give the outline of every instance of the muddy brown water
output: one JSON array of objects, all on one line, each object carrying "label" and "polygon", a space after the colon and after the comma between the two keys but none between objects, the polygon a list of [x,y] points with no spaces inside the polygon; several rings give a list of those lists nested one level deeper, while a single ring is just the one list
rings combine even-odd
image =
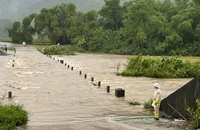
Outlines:
[{"label": "muddy brown water", "polygon": [[[102,130],[166,130],[179,130],[184,128],[179,128],[180,123],[163,119],[157,122],[153,121],[153,115],[143,110],[143,105],[137,106],[130,106],[127,102],[136,101],[143,103],[151,98],[154,91],[152,87],[153,83],[157,82],[161,85],[161,89],[163,94],[163,98],[167,96],[190,81],[192,79],[160,79],[141,77],[128,77],[116,76],[116,72],[123,70],[129,56],[98,54],[84,54],[78,53],[73,56],[53,56],[51,58],[38,52],[36,48],[28,46],[16,46],[16,54],[10,51],[8,56],[0,56],[1,70],[0,77],[0,97],[6,96],[3,101],[7,103],[11,103],[22,104],[29,114],[29,122],[24,126],[17,129],[23,130]],[[115,88],[121,88],[125,90],[125,98],[119,98],[115,97]],[[12,91],[13,95],[12,99],[6,98],[8,91]],[[111,92],[107,94],[106,88],[109,84]],[[97,85],[100,80],[102,86],[98,87]],[[64,64],[60,64],[60,60],[64,60]],[[91,77],[95,78],[93,82],[91,82]],[[83,77],[87,73],[87,78]],[[82,73],[80,76],[80,70]]]}]

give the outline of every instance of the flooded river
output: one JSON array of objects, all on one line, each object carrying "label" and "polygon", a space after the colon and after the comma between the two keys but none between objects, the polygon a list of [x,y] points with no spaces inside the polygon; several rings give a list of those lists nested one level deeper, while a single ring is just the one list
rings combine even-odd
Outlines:
[{"label": "flooded river", "polygon": [[[160,83],[163,94],[163,98],[167,96],[191,80],[192,79],[159,79],[140,77],[128,77],[116,76],[116,73],[123,70],[127,61],[128,56],[96,54],[81,54],[79,53],[73,56],[53,56],[51,58],[38,52],[36,48],[28,46],[18,46],[16,49],[16,54],[13,52],[7,52],[11,55],[5,56],[0,56],[1,69],[0,90],[0,97],[7,96],[7,91],[13,91],[13,99],[4,99],[5,102],[10,102],[19,104],[23,104],[24,108],[29,112],[29,120],[26,126],[19,128],[21,130],[162,130],[180,130],[178,123],[164,119],[157,121],[153,121],[153,115],[143,110],[143,105],[135,106],[130,106],[128,102],[135,100],[143,103],[151,98],[154,92],[152,85],[156,82]],[[125,98],[119,98],[115,97],[115,88],[121,88],[125,90]],[[106,87],[110,85],[110,93],[106,93]],[[60,64],[60,60],[64,60],[64,64]],[[98,82],[102,83],[100,87],[98,87]],[[92,83],[91,78],[95,78]]]}]

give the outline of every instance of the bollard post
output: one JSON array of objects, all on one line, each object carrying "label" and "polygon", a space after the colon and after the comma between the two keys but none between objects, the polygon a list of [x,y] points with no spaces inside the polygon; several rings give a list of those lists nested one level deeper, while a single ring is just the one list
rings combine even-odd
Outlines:
[{"label": "bollard post", "polygon": [[60,63],[63,64],[64,62],[64,60],[60,60]]},{"label": "bollard post", "polygon": [[85,74],[84,76],[85,80],[87,78],[87,74]]},{"label": "bollard post", "polygon": [[68,65],[68,68],[70,68],[70,65]]},{"label": "bollard post", "polygon": [[110,86],[108,86],[106,88],[108,94],[110,91]]},{"label": "bollard post", "polygon": [[12,98],[12,92],[10,90],[8,93],[8,98]]},{"label": "bollard post", "polygon": [[101,81],[98,82],[98,87],[102,86],[101,85]]},{"label": "bollard post", "polygon": [[92,83],[94,81],[94,77],[92,77],[91,79]]},{"label": "bollard post", "polygon": [[67,65],[65,62],[65,67]]},{"label": "bollard post", "polygon": [[82,71],[79,71],[79,75],[82,75]]},{"label": "bollard post", "polygon": [[71,67],[72,72],[73,71],[73,67]]},{"label": "bollard post", "polygon": [[14,64],[12,64],[12,67],[14,67]]}]

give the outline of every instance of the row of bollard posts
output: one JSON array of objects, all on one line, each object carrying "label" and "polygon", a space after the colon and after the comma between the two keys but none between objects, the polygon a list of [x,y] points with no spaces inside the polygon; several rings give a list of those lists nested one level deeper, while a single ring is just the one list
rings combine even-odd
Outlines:
[{"label": "row of bollard posts", "polygon": [[[16,61],[14,60],[13,59],[12,67],[15,67],[14,62]],[[14,56],[15,58],[15,55]]]},{"label": "row of bollard posts", "polygon": [[[8,97],[10,100],[13,96],[12,97],[12,92],[10,90],[8,93]],[[14,65],[15,61],[16,60],[12,60],[12,67],[15,67],[15,63]],[[17,57],[15,56],[16,52],[16,49],[14,47],[14,55],[12,56]]]},{"label": "row of bollard posts", "polygon": [[[116,88],[115,91],[115,96],[118,97],[125,97],[125,90],[121,88]],[[70,67],[71,66],[66,64],[68,63],[66,63],[64,64],[64,61],[65,60],[57,60],[60,61],[61,64],[63,64],[66,66],[67,66],[68,70]],[[108,86],[110,85],[106,86],[106,92],[109,93],[110,93],[110,86]],[[97,85],[99,89],[101,86],[101,81],[98,81]],[[95,77],[91,77],[91,82],[94,82],[94,78]],[[84,78],[87,79],[87,74],[84,74]],[[82,75],[82,71],[79,71],[79,75]],[[74,68],[72,66],[71,68],[72,72]],[[48,56],[51,58],[52,58],[52,56]],[[96,84],[94,83],[93,84],[96,86]],[[54,58],[53,58],[54,60],[56,59]]]}]

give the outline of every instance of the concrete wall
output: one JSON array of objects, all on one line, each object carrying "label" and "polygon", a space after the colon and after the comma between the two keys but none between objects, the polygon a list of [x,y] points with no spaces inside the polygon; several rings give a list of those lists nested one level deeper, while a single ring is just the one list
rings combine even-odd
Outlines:
[{"label": "concrete wall", "polygon": [[7,53],[0,49],[0,56],[4,56],[8,54]]},{"label": "concrete wall", "polygon": [[185,116],[183,117],[188,117],[188,115],[187,108],[195,105],[196,99],[200,98],[200,75],[193,79],[182,87],[161,101],[160,111],[163,112],[169,116],[176,117],[182,117],[179,115]]}]

